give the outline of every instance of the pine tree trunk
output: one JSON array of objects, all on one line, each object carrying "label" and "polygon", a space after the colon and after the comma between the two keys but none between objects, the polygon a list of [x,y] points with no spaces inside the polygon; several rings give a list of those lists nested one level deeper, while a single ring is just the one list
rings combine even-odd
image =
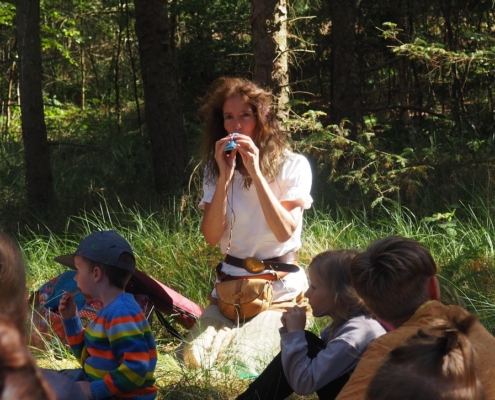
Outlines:
[{"label": "pine tree trunk", "polygon": [[287,0],[253,0],[251,21],[252,29],[252,40],[254,64],[253,80],[272,90],[275,97],[275,101],[278,108],[278,115],[280,119],[285,120],[288,112],[286,105],[289,100],[290,91],[288,67],[287,22]]},{"label": "pine tree trunk", "polygon": [[347,119],[350,123],[350,138],[355,139],[362,132],[363,126],[363,118],[359,66],[359,58],[358,60],[355,26],[357,7],[356,0],[331,0],[332,30],[332,50],[333,70],[332,79],[333,83],[332,104],[332,113],[331,118],[333,123],[340,124],[342,120]]},{"label": "pine tree trunk", "polygon": [[136,16],[136,29],[139,45],[145,104],[145,118],[151,145],[152,159],[155,187],[158,192],[176,193],[183,183],[187,180],[186,171],[188,157],[187,150],[186,132],[183,124],[182,115],[173,61],[173,50],[167,2],[159,0],[134,0]]},{"label": "pine tree trunk", "polygon": [[44,117],[42,87],[41,44],[40,33],[40,0],[25,0],[16,2],[17,32],[17,38],[19,62],[19,77],[21,118],[24,146],[26,173],[27,199],[29,207],[38,210],[43,210],[52,202],[54,195],[53,182],[46,128]]}]

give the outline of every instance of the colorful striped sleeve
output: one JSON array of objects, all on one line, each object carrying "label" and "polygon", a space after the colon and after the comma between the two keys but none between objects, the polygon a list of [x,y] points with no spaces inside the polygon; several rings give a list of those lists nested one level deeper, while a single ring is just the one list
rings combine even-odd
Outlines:
[{"label": "colorful striped sleeve", "polygon": [[66,334],[67,341],[70,346],[73,353],[76,358],[82,367],[84,365],[84,361],[87,356],[86,346],[84,339],[84,329],[80,317],[77,315],[71,319],[63,320],[64,327]]}]

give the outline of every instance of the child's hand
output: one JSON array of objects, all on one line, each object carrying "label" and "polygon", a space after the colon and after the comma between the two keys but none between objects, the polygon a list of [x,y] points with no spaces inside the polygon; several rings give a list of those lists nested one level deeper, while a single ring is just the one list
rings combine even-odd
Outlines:
[{"label": "child's hand", "polygon": [[306,311],[305,307],[299,307],[297,305],[283,313],[282,322],[287,331],[290,332],[301,330],[304,330],[306,323]]},{"label": "child's hand", "polygon": [[58,309],[63,320],[74,318],[77,314],[77,307],[75,302],[73,298],[70,293],[65,293],[62,297],[60,301]]},{"label": "child's hand", "polygon": [[286,312],[284,312],[282,313],[281,322],[283,326],[283,328],[287,329],[286,322]]},{"label": "child's hand", "polygon": [[93,398],[90,388],[90,383],[85,381],[78,381],[77,383],[88,399],[92,400]]}]

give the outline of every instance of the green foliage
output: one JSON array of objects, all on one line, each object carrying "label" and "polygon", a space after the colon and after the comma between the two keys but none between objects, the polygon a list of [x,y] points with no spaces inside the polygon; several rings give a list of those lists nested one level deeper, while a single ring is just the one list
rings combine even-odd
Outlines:
[{"label": "green foliage", "polygon": [[437,213],[430,217],[426,217],[421,220],[424,222],[434,222],[437,227],[444,230],[448,235],[453,236],[457,235],[457,229],[456,231],[457,222],[453,219],[455,212],[455,208],[452,212],[442,213]]},{"label": "green foliage", "polygon": [[495,66],[495,38],[491,35],[483,33],[479,33],[468,30],[462,32],[465,40],[471,41],[471,45],[468,51],[459,51],[447,50],[445,44],[441,43],[432,42],[419,37],[413,38],[412,42],[404,43],[398,38],[401,33],[396,24],[390,23],[384,23],[386,30],[382,31],[382,34],[385,39],[390,39],[397,43],[392,47],[392,51],[399,55],[404,55],[412,59],[422,60],[428,63],[433,69],[440,68],[448,69],[454,64],[459,64],[465,69],[469,68],[473,72],[477,74],[485,74],[492,71]]},{"label": "green foliage", "polygon": [[[493,122],[490,105],[492,76],[495,65],[495,37],[489,31],[482,28],[491,22],[482,19],[476,22],[469,19],[461,21],[464,10],[459,10],[459,15],[448,14],[454,10],[445,11],[441,17],[453,19],[441,22],[440,26],[424,26],[412,34],[408,34],[394,22],[383,23],[384,29],[381,34],[388,44],[393,54],[407,58],[410,65],[414,65],[423,71],[422,81],[426,84],[432,97],[424,109],[441,118],[445,118],[451,122],[451,128],[447,135],[449,141],[460,145],[456,149],[461,149],[472,140],[492,138],[490,132]],[[455,27],[451,25],[456,19],[459,23]],[[450,32],[445,33],[442,22]],[[488,90],[477,90],[486,86]],[[451,36],[454,29],[455,37]],[[418,80],[417,85],[422,85]]]},{"label": "green foliage", "polygon": [[0,5],[0,25],[13,26],[13,24],[15,16],[15,5],[8,2],[1,2]]},{"label": "green foliage", "polygon": [[458,258],[450,260],[448,264],[442,266],[442,276],[444,281],[449,287],[454,288],[468,309],[477,314],[480,320],[492,333],[495,332],[495,310],[493,306],[495,302],[493,277],[495,273],[495,267],[492,257],[488,257],[484,255],[485,251],[481,248],[466,248]]},{"label": "green foliage", "polygon": [[170,12],[177,20],[175,57],[177,61],[177,69],[182,84],[185,112],[194,120],[198,106],[198,97],[204,94],[208,85],[216,78],[223,75],[250,77],[249,68],[251,61],[250,24],[249,26],[250,9],[249,5],[241,0],[220,1],[196,0],[184,0],[171,3]]},{"label": "green foliage", "polygon": [[398,203],[401,195],[406,199],[418,195],[423,182],[427,177],[427,172],[430,167],[419,163],[416,159],[413,149],[409,148],[404,149],[401,154],[388,153],[379,149],[375,144],[375,135],[372,131],[363,132],[356,141],[348,139],[348,131],[343,120],[342,125],[332,125],[324,127],[317,119],[325,113],[313,111],[308,111],[300,117],[291,121],[293,132],[303,131],[306,135],[297,144],[298,149],[311,155],[317,165],[318,173],[327,177],[328,182],[336,184],[343,183],[343,189],[347,191],[358,190],[362,197],[369,203],[372,208],[383,202]]}]

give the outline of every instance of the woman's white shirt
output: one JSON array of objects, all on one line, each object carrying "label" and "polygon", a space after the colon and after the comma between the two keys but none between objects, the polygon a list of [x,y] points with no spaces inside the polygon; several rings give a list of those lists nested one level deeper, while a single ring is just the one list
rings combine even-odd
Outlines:
[{"label": "woman's white shirt", "polygon": [[[228,190],[228,201],[226,213],[226,229],[220,242],[221,251],[225,254],[229,254],[238,258],[256,257],[261,260],[281,256],[293,251],[297,251],[301,247],[302,215],[294,233],[286,242],[280,243],[269,227],[263,214],[254,185],[244,188],[244,177],[236,169]],[[305,157],[291,152],[287,152],[287,158],[275,180],[269,183],[269,187],[279,202],[287,201],[302,200],[303,209],[310,209],[313,200],[310,194],[312,179],[312,173],[309,163]],[[296,273],[291,273],[279,281],[274,281],[274,301],[283,301],[292,299],[307,287],[307,280],[305,272],[301,269]],[[211,202],[216,189],[216,183],[208,183],[205,178],[203,185],[204,194],[199,204],[199,208],[203,209],[205,203]],[[227,274],[239,276],[250,275],[246,270],[223,263],[222,271]],[[216,297],[215,290],[211,296]]]}]

